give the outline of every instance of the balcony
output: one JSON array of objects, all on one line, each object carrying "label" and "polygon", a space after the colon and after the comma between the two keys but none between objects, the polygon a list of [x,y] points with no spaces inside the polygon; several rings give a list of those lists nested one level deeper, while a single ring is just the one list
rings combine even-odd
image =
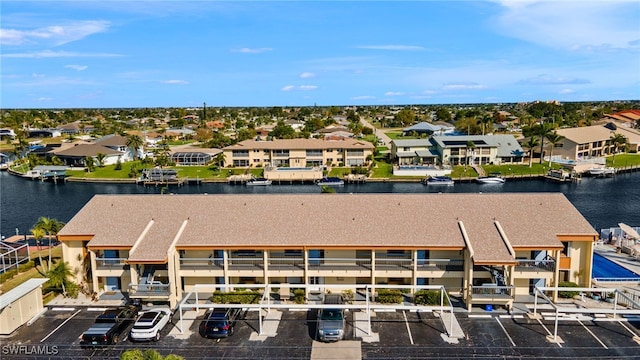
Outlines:
[{"label": "balcony", "polygon": [[375,270],[413,270],[413,260],[408,257],[394,257],[376,256],[375,263]]},{"label": "balcony", "polygon": [[101,257],[96,259],[96,270],[119,270],[123,269],[126,264],[126,258],[107,258]]},{"label": "balcony", "polygon": [[371,259],[345,258],[309,258],[309,270],[343,270],[347,271],[350,270],[371,270]]},{"label": "balcony", "polygon": [[264,270],[264,261],[262,257],[236,257],[234,258],[228,258],[228,264],[229,270]]},{"label": "balcony", "polygon": [[170,284],[168,283],[164,284],[164,283],[153,281],[155,282],[144,284],[129,284],[129,296],[132,297],[146,298],[161,297],[165,297],[170,295]]},{"label": "balcony", "polygon": [[268,269],[276,271],[282,271],[303,270],[304,268],[304,258],[298,258],[286,257],[282,258],[268,257]]},{"label": "balcony", "polygon": [[464,265],[464,259],[417,259],[417,271],[439,271],[458,272],[463,271]]},{"label": "balcony", "polygon": [[516,263],[515,268],[516,273],[520,273],[522,275],[529,273],[533,275],[541,273],[551,273],[551,274],[555,271],[555,267],[556,261],[552,259],[546,260],[528,260],[518,259]]},{"label": "balcony", "polygon": [[515,290],[515,286],[503,286],[485,285],[481,286],[471,286],[471,303],[491,304],[495,303],[500,304],[506,304],[511,302],[514,298]]},{"label": "balcony", "polygon": [[180,270],[223,270],[223,258],[180,258]]}]

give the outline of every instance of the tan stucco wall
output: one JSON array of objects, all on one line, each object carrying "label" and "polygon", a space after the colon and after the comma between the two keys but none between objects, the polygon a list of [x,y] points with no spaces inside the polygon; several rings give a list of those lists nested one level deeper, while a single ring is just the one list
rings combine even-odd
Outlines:
[{"label": "tan stucco wall", "polygon": [[[74,282],[79,283],[83,281],[83,275],[81,270],[82,268],[82,261],[77,259],[80,257],[82,259],[83,253],[82,241],[63,241],[62,244],[62,251],[63,261],[68,263],[74,274],[75,272],[75,278]],[[76,272],[75,270],[79,270]],[[88,251],[87,254],[88,257]]]},{"label": "tan stucco wall", "polygon": [[18,300],[14,302],[0,311],[0,334],[5,335],[9,334],[27,322],[41,311],[43,310],[42,289],[38,287]]}]

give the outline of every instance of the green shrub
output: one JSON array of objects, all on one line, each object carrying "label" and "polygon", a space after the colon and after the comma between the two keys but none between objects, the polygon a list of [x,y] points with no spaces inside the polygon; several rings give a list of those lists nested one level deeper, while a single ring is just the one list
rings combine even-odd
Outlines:
[{"label": "green shrub", "polygon": [[262,296],[259,292],[255,291],[249,291],[239,290],[228,292],[223,292],[217,289],[210,298],[213,303],[220,304],[249,304],[258,303]]},{"label": "green shrub", "polygon": [[389,303],[387,304],[396,303],[401,303],[402,301],[402,291],[398,289],[381,289],[377,290],[378,295],[377,298],[377,302],[382,303]]},{"label": "green shrub", "polygon": [[[417,305],[435,305],[440,306],[440,302],[441,296],[440,291],[436,290],[418,290],[414,295],[414,303]],[[446,295],[443,299],[444,301],[443,306],[449,306],[448,298]]]},{"label": "green shrub", "polygon": [[[558,296],[562,298],[572,298],[575,296],[579,295],[581,293],[578,291],[558,291]],[[579,287],[578,283],[564,281],[559,283],[558,287]]]},{"label": "green shrub", "polygon": [[34,261],[32,260],[26,263],[18,265],[18,272],[23,272],[28,270],[34,267],[35,265]]},{"label": "green shrub", "polygon": [[293,290],[294,298],[294,302],[297,304],[304,304],[306,299],[305,298],[305,290],[303,289],[295,289]]},{"label": "green shrub", "polygon": [[342,291],[342,296],[345,302],[351,304],[352,304],[355,297],[353,290],[349,289],[347,289]]},{"label": "green shrub", "polygon": [[0,275],[0,283],[2,283],[10,279],[18,273],[17,269],[14,268],[14,269],[9,270],[1,274]]}]

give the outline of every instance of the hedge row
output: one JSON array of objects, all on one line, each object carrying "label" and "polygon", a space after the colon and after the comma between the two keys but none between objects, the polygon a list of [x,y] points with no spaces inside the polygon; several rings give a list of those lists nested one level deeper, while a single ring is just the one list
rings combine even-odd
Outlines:
[{"label": "hedge row", "polygon": [[262,296],[263,295],[256,291],[241,291],[223,292],[217,289],[210,298],[213,303],[222,304],[254,304],[259,302]]},{"label": "hedge row", "polygon": [[22,264],[18,265],[18,268],[13,268],[1,274],[0,275],[0,283],[3,283],[19,273],[24,272],[34,267],[35,266],[34,261],[29,261],[29,262]]},{"label": "hedge row", "polygon": [[[436,290],[418,290],[414,295],[414,303],[417,305],[434,305],[441,306],[441,295],[440,291]],[[444,296],[443,301],[443,306],[448,306],[449,304],[448,297]]]}]

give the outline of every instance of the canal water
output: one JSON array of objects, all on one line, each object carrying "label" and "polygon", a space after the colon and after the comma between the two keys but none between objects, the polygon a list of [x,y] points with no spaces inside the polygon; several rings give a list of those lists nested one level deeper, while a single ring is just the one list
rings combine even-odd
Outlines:
[{"label": "canal water", "polygon": [[[615,227],[621,222],[634,226],[640,226],[640,172],[615,175],[611,178],[584,178],[578,183],[559,183],[542,180],[512,180],[500,185],[469,183],[461,183],[448,187],[429,187],[416,182],[408,183],[389,182],[385,183],[371,182],[363,184],[348,184],[336,188],[337,193],[430,193],[445,192],[449,193],[540,192],[562,192],[584,216],[597,231],[603,228]],[[159,194],[163,192],[162,187],[148,187],[132,184],[59,183],[58,184],[26,180],[1,171],[0,176],[0,235],[5,236],[28,233],[41,215],[67,222],[96,194]],[[294,184],[263,186],[230,185],[225,183],[198,184],[179,187],[168,187],[163,193],[190,194],[206,193],[213,194],[313,193],[321,193],[321,187],[311,184]],[[124,222],[128,214],[122,214]]]}]

